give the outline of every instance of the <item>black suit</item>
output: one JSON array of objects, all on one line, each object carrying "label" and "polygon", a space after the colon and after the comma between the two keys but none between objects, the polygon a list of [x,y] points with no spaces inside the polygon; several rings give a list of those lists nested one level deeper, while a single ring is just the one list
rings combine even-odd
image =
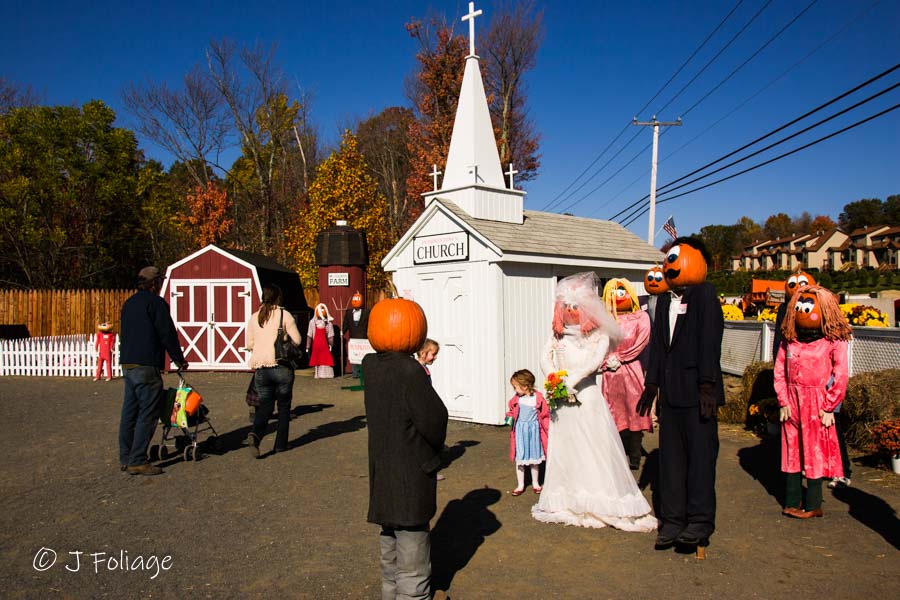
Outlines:
[{"label": "black suit", "polygon": [[705,419],[700,416],[700,384],[711,384],[718,406],[725,403],[724,388],[720,360],[724,321],[720,303],[713,286],[707,282],[685,288],[681,301],[684,312],[678,315],[674,331],[670,340],[670,318],[671,294],[659,295],[651,336],[649,365],[645,383],[657,385],[660,391],[659,402],[660,426],[659,441],[660,463],[660,535],[674,537],[683,532],[690,536],[706,538],[713,532],[715,517],[715,472],[718,449],[717,421],[715,417]]},{"label": "black suit", "polygon": [[381,352],[364,357],[362,366],[365,383],[365,406],[368,428],[370,502],[367,521],[389,527],[401,528],[427,525],[436,512],[436,477],[446,436],[448,413],[442,401],[433,388],[425,371],[419,363],[408,354],[393,352]]}]

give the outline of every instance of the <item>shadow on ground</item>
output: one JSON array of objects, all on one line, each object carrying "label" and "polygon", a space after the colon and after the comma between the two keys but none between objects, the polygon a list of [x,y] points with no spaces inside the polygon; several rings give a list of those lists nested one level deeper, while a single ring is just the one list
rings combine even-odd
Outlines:
[{"label": "shadow on ground", "polygon": [[660,513],[659,496],[659,449],[654,449],[647,455],[641,472],[638,481],[638,486],[642,491],[649,486],[651,491],[651,503],[653,508],[654,514],[658,515]]},{"label": "shadow on ground", "polygon": [[761,484],[770,496],[777,502],[780,508],[784,503],[784,476],[781,470],[781,445],[780,438],[772,436],[765,436],[758,445],[739,449],[737,453],[740,466],[752,477]]},{"label": "shadow on ground", "polygon": [[493,534],[501,528],[501,524],[488,507],[501,499],[500,490],[486,487],[468,492],[462,499],[450,500],[433,528],[431,537],[432,553],[432,590],[448,590],[455,575],[467,565],[484,541],[485,537]]},{"label": "shadow on ground", "polygon": [[833,490],[833,497],[838,500],[847,504],[849,509],[849,514],[858,521],[878,534],[894,547],[900,550],[900,521],[897,517],[896,510],[889,504],[881,498],[854,487],[840,487]]}]

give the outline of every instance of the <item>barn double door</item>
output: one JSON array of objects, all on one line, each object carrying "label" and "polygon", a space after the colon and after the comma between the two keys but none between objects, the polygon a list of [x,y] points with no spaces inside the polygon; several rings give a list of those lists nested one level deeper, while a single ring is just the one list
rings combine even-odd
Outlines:
[{"label": "barn double door", "polygon": [[246,323],[252,313],[251,295],[252,283],[249,279],[231,280],[171,280],[169,285],[170,293],[170,308],[186,359],[193,368],[216,370],[242,370],[247,368],[248,356],[243,349],[245,343]]}]

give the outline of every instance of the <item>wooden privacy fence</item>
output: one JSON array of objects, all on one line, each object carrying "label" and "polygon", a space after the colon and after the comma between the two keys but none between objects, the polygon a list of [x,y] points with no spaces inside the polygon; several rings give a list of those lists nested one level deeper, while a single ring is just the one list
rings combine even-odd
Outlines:
[{"label": "wooden privacy fence", "polygon": [[[31,338],[16,340],[0,340],[0,376],[16,375],[27,376],[94,377],[99,356],[95,348],[95,334],[89,335],[74,335],[51,337]],[[119,362],[119,341],[118,336],[112,354],[112,377],[120,377],[122,372]],[[105,366],[103,376],[107,375]]]},{"label": "wooden privacy fence", "polygon": [[122,305],[136,290],[0,290],[0,325],[25,325],[32,337],[60,336],[80,334],[90,334],[96,332],[98,323],[106,321],[111,322],[118,330],[118,320]]},{"label": "wooden privacy fence", "polygon": [[[366,306],[370,308],[376,303],[386,297],[386,291],[379,289],[368,288],[366,292]],[[319,303],[320,299],[319,289],[315,288],[304,288],[304,295],[308,306],[313,308]],[[330,306],[327,308],[331,309],[334,308]]]}]

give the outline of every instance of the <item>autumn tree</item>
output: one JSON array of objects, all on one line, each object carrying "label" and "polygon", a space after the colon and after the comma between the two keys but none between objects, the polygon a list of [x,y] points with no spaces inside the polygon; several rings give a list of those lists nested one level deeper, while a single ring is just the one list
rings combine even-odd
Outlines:
[{"label": "autumn tree", "polygon": [[705,243],[713,258],[713,264],[710,265],[710,270],[717,271],[723,269],[730,268],[731,261],[731,257],[737,253],[739,246],[739,240],[737,226],[719,225],[708,225],[701,228],[700,237]]},{"label": "autumn tree", "polygon": [[9,285],[39,288],[130,285],[137,265],[146,260],[138,220],[133,217],[138,211],[136,188],[139,155],[134,134],[130,130],[114,127],[115,113],[101,101],[91,101],[80,108],[65,106],[39,106],[15,108],[0,117],[0,277]]},{"label": "autumn tree", "polygon": [[813,218],[806,232],[812,234],[816,234],[819,232],[826,232],[838,226],[828,215],[818,215]]},{"label": "autumn tree", "polygon": [[900,195],[895,194],[887,197],[882,206],[882,211],[884,218],[883,223],[895,226],[900,225]]},{"label": "autumn tree", "polygon": [[142,238],[146,240],[145,253],[146,262],[158,265],[168,265],[196,248],[190,241],[186,220],[182,218],[184,203],[184,195],[178,191],[184,186],[172,174],[180,163],[176,163],[167,174],[159,161],[151,160],[141,166],[138,176],[136,192],[139,200],[140,210],[135,216],[138,220]]},{"label": "autumn tree", "polygon": [[242,247],[272,256],[278,260],[286,259],[284,236],[290,217],[301,208],[308,174],[314,166],[316,151],[302,144],[318,142],[306,117],[308,108],[288,95],[284,77],[274,60],[274,47],[239,47],[230,40],[212,41],[207,52],[207,60],[212,81],[224,100],[241,143],[242,155],[230,168],[226,184],[235,197],[235,241]]},{"label": "autumn tree", "polygon": [[190,226],[197,248],[218,243],[226,236],[233,226],[234,222],[229,216],[230,212],[229,201],[226,192],[219,187],[216,183],[212,182],[205,186],[198,185],[185,197],[187,212],[185,219]]},{"label": "autumn tree", "polygon": [[0,116],[15,108],[19,108],[37,105],[40,101],[39,95],[30,86],[22,86],[12,81],[0,76]]},{"label": "autumn tree", "polygon": [[[379,192],[387,199],[388,207],[389,232],[392,239],[398,239],[412,222],[413,201],[407,193],[407,180],[410,174],[409,130],[414,118],[413,111],[403,107],[390,107],[356,125],[356,135],[360,150],[373,176],[377,180]],[[422,203],[418,198],[414,208],[419,209]]]},{"label": "autumn tree", "polygon": [[766,239],[777,239],[790,236],[794,233],[794,223],[790,216],[784,213],[779,213],[768,217],[763,226],[763,234]]},{"label": "autumn tree", "polygon": [[184,167],[193,180],[193,186],[206,186],[210,180],[209,164],[219,166],[217,162],[219,153],[225,148],[231,127],[223,98],[208,73],[196,65],[183,77],[180,88],[172,88],[165,82],[129,83],[122,93],[122,101],[126,109],[136,120],[138,132],[145,138],[173,155]]},{"label": "autumn tree", "polygon": [[334,225],[337,220],[346,220],[350,226],[366,233],[369,257],[367,277],[369,286],[375,288],[383,286],[387,280],[380,263],[395,240],[391,239],[386,225],[388,208],[386,198],[378,191],[378,184],[369,171],[354,135],[347,130],[343,136],[339,148],[321,164],[309,189],[309,200],[307,209],[298,215],[295,221],[286,232],[287,250],[304,286],[314,288],[318,286],[318,269],[315,256],[317,236],[323,230]]},{"label": "autumn tree", "polygon": [[753,244],[763,237],[762,227],[751,218],[747,216],[742,216],[735,224],[736,234],[738,239],[739,249]]},{"label": "autumn tree", "polygon": [[543,35],[542,23],[543,11],[535,12],[534,3],[529,1],[514,3],[502,2],[496,5],[484,43],[485,85],[489,100],[489,108],[497,136],[498,149],[501,165],[507,165],[513,161],[518,172],[517,179],[521,181],[531,180],[536,177],[541,162],[538,151],[539,137],[532,122],[527,113],[527,97],[524,76],[535,67],[537,54]]},{"label": "autumn tree", "polygon": [[416,57],[418,64],[416,71],[406,82],[407,95],[413,104],[416,119],[410,124],[408,140],[410,156],[409,174],[407,180],[407,191],[412,207],[418,206],[417,215],[422,209],[421,194],[432,190],[432,180],[428,174],[434,165],[446,165],[464,69],[464,60],[469,46],[464,36],[454,34],[452,26],[434,16],[426,21],[414,20],[406,25],[408,33],[418,42],[419,48]]}]

